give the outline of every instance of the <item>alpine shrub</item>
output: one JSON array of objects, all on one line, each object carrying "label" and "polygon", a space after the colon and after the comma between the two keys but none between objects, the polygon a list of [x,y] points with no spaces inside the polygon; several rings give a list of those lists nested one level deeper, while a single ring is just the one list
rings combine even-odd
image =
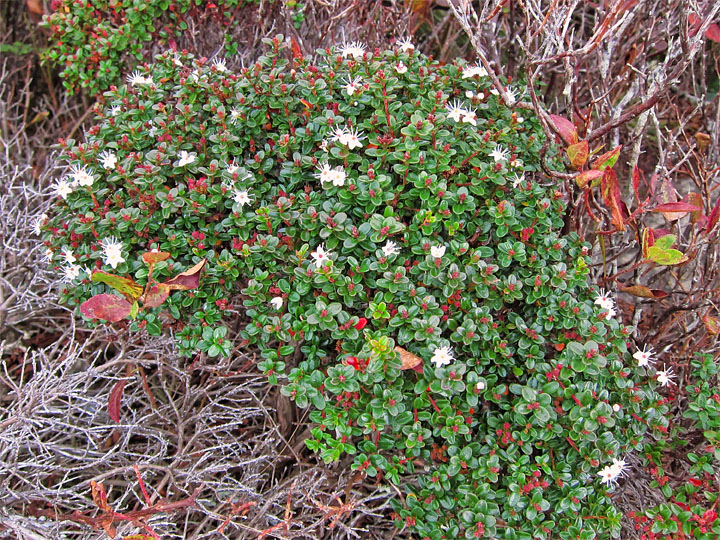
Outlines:
[{"label": "alpine shrub", "polygon": [[[444,66],[418,54],[407,40],[390,50],[367,50],[359,43],[317,52],[315,60],[285,60],[281,38],[267,41],[269,52],[239,74],[183,54],[166,53],[137,73],[133,83],[107,92],[85,143],[63,142],[71,175],[56,182],[57,213],[41,225],[51,264],[64,274],[63,300],[75,306],[100,293],[113,294],[105,283],[112,272],[146,285],[148,268],[142,255],[155,248],[165,253],[152,259],[157,284],[189,269],[205,269],[195,290],[173,290],[159,308],[144,295],[134,299],[131,327],[158,334],[165,320],[171,324],[182,353],[230,354],[238,331],[240,342],[260,349],[259,368],[302,408],[311,407],[312,433],[306,444],[328,463],[350,453],[353,468],[372,478],[380,474],[404,490],[405,498],[396,502],[396,522],[419,538],[588,539],[619,535],[621,517],[607,493],[629,469],[628,453],[642,447],[643,433],[667,426],[651,363],[634,359],[628,349],[628,330],[618,321],[612,300],[588,286],[588,246],[574,234],[562,236],[564,195],[542,175],[539,153],[543,142],[539,121],[500,102],[482,68],[459,61]],[[508,91],[520,98],[526,89],[515,83]]]}]

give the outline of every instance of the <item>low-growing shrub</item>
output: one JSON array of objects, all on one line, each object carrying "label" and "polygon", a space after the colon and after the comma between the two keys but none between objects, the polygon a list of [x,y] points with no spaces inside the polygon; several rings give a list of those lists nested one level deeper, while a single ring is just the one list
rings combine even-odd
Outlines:
[{"label": "low-growing shrub", "polygon": [[[93,95],[105,90],[112,84],[118,84],[123,74],[132,71],[136,65],[149,57],[148,53],[152,45],[165,45],[174,43],[183,33],[189,31],[189,21],[211,20],[225,28],[224,45],[229,55],[237,52],[237,45],[232,38],[232,30],[238,23],[237,10],[240,6],[253,3],[253,0],[217,0],[213,2],[196,0],[53,0],[50,14],[44,19],[44,25],[50,33],[48,48],[43,54],[43,59],[61,67],[60,76],[65,87],[71,93],[81,88]],[[298,25],[302,20],[304,7],[301,2],[292,2],[292,18]]]},{"label": "low-growing shrub", "polygon": [[[328,462],[353,454],[352,468],[371,478],[381,475],[406,491],[396,505],[397,525],[407,527],[419,538],[592,539],[618,535],[621,517],[607,491],[628,470],[625,454],[641,447],[647,429],[664,429],[666,409],[653,388],[671,382],[672,373],[654,371],[650,353],[628,351],[628,331],[618,319],[611,299],[588,285],[588,246],[575,235],[562,236],[564,205],[562,192],[546,182],[538,164],[543,135],[536,118],[501,103],[483,69],[460,61],[443,66],[416,52],[407,40],[388,51],[365,50],[359,43],[317,52],[316,60],[285,60],[280,38],[256,64],[238,73],[170,52],[137,73],[131,84],[109,91],[85,142],[64,141],[65,157],[73,169],[56,183],[57,213],[40,224],[51,263],[64,277],[63,300],[77,306],[94,294],[113,294],[99,271],[120,274],[146,286],[149,272],[142,254],[154,248],[165,252],[153,262],[155,284],[207,262],[197,289],[172,291],[161,306],[136,292],[130,326],[156,335],[168,320],[183,353],[231,354],[237,327],[241,343],[260,348],[259,368],[301,407],[311,407],[312,435],[306,444]],[[521,97],[523,85],[513,84],[510,93]]]},{"label": "low-growing shrub", "polygon": [[[720,465],[720,394],[718,390],[718,367],[711,354],[697,355],[688,362],[689,366],[685,374],[687,401],[681,391],[672,392],[669,399],[671,403],[683,402],[681,407],[673,407],[677,415],[666,436],[654,443],[646,445],[645,454],[646,467],[652,479],[651,487],[661,492],[665,499],[662,503],[629,513],[634,526],[644,540],[662,540],[678,538],[689,538],[701,540],[710,540],[720,537],[720,523],[717,510],[720,494],[716,474]],[[687,460],[670,460],[669,456],[677,456],[680,452]]]}]

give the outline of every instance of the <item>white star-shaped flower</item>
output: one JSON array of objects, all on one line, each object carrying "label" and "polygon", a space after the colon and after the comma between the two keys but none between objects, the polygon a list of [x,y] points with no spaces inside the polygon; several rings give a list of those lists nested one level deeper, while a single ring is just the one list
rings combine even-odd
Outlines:
[{"label": "white star-shaped flower", "polygon": [[351,150],[355,148],[359,148],[363,146],[361,140],[366,137],[356,129],[350,128],[350,129],[343,127],[336,127],[333,131],[333,140],[338,142],[343,145],[348,147]]},{"label": "white star-shaped flower", "polygon": [[620,404],[615,403],[614,405],[613,403],[612,410],[616,413],[620,411],[622,407],[621,406]]},{"label": "white star-shaped flower", "polygon": [[74,264],[76,262],[76,258],[72,252],[69,248],[66,247],[62,249],[61,254],[67,264],[70,265]]},{"label": "white star-shaped flower", "polygon": [[133,86],[135,86],[141,84],[145,84],[145,78],[139,71],[135,71],[131,74],[127,76],[127,82]]},{"label": "white star-shaped flower", "polygon": [[401,52],[406,53],[414,50],[415,48],[412,42],[410,37],[405,37],[404,39],[398,40],[396,44]]},{"label": "white star-shaped flower", "polygon": [[677,384],[671,380],[677,376],[673,372],[673,367],[667,368],[666,369],[664,365],[662,370],[657,371],[656,376],[657,380],[663,387],[672,384]]},{"label": "white star-shaped flower", "polygon": [[395,66],[395,70],[398,74],[402,74],[406,73],[408,68],[407,67],[402,61],[399,61]]},{"label": "white star-shaped flower", "polygon": [[342,82],[345,82],[345,90],[348,96],[353,96],[354,93],[360,91],[362,79],[359,76],[355,81],[352,77],[348,77],[348,78]]},{"label": "white star-shaped flower", "polygon": [[524,173],[519,175],[515,174],[512,185],[514,189],[516,189],[525,183],[525,178]]},{"label": "white star-shaped flower", "polygon": [[483,391],[486,387],[486,383],[483,381],[478,381],[476,385],[476,389],[480,391]]},{"label": "white star-shaped flower", "polygon": [[348,133],[345,127],[338,126],[333,129],[332,134],[331,140],[334,142],[338,142],[344,145],[348,144],[347,143],[347,139]]},{"label": "white star-shaped flower", "polygon": [[431,360],[437,367],[448,365],[453,362],[454,358],[452,354],[452,349],[448,346],[444,346],[442,347],[436,347],[433,353]]},{"label": "white star-shaped flower", "polygon": [[48,249],[46,249],[41,260],[42,260],[42,262],[46,264],[50,264],[52,261],[54,253],[49,247]]},{"label": "white star-shaped flower", "polygon": [[67,264],[63,269],[63,276],[62,281],[66,283],[70,283],[74,281],[79,275],[81,269],[79,265]]},{"label": "white star-shaped flower", "polygon": [[430,249],[431,256],[439,259],[443,257],[446,251],[446,246],[442,245],[435,245],[437,246],[432,246]]},{"label": "white star-shaped flower", "polygon": [[516,90],[510,87],[505,88],[507,98],[508,98],[506,103],[509,107],[516,103],[517,99],[517,94]]},{"label": "white star-shaped flower", "polygon": [[645,367],[653,364],[656,361],[652,358],[654,353],[652,348],[649,348],[645,345],[642,350],[638,349],[633,355],[633,358],[638,361],[638,367]]},{"label": "white star-shaped flower", "polygon": [[231,124],[232,123],[236,123],[241,117],[241,112],[239,108],[235,107],[230,111]]},{"label": "white star-shaped flower", "polygon": [[34,222],[33,227],[33,231],[36,236],[38,236],[41,234],[42,230],[41,230],[48,216],[47,215],[43,213],[43,214],[37,217]]},{"label": "white star-shaped flower", "polygon": [[397,255],[400,251],[399,246],[395,242],[391,241],[387,241],[387,243],[383,246],[382,251],[384,256],[388,257],[393,255]]},{"label": "white star-shaped flower", "polygon": [[342,134],[338,141],[348,147],[349,150],[352,150],[356,148],[362,148],[362,139],[366,138],[362,133],[356,129],[351,128],[349,129],[344,129]]},{"label": "white star-shaped flower", "polygon": [[616,476],[611,466],[606,466],[597,473],[601,478],[601,482],[609,486],[614,483],[616,483]]},{"label": "white star-shaped flower", "polygon": [[595,296],[594,304],[599,306],[603,309],[614,309],[614,302],[611,296],[603,289],[601,289],[596,297]]},{"label": "white star-shaped flower", "polygon": [[620,460],[613,458],[613,464],[605,467],[599,472],[597,473],[601,478],[602,483],[604,483],[609,486],[617,483],[618,478],[622,477],[627,475],[628,466],[625,460]]},{"label": "white star-shaped flower", "polygon": [[362,59],[365,52],[365,45],[359,42],[354,42],[349,44],[344,44],[340,49],[340,54],[344,57],[352,57],[356,60]]},{"label": "white star-shaped flower", "polygon": [[317,166],[319,172],[317,173],[312,174],[324,184],[332,181],[333,175],[333,171],[331,167],[327,161],[323,163]]},{"label": "white star-shaped flower", "polygon": [[477,65],[472,66],[468,66],[463,69],[462,77],[463,79],[470,78],[477,76],[484,77],[488,75],[488,74],[484,67]]},{"label": "white star-shaped flower", "polygon": [[509,155],[509,151],[503,148],[499,145],[496,145],[494,150],[490,154],[491,158],[492,156],[494,160],[497,163],[501,161],[507,161]]},{"label": "white star-shaped flower", "polygon": [[347,143],[348,149],[352,150],[356,148],[362,148],[363,144],[362,144],[361,140],[365,138],[363,134],[357,130],[352,128],[347,131]]},{"label": "white star-shaped flower", "polygon": [[226,63],[224,59],[215,59],[212,64],[212,67],[216,69],[217,71],[222,73],[227,71],[227,68]]},{"label": "white star-shaped flower", "polygon": [[330,251],[326,251],[323,243],[316,248],[316,251],[312,252],[311,255],[316,268],[319,268],[329,262],[331,253]]},{"label": "white star-shaped flower", "polygon": [[153,85],[154,83],[153,79],[148,76],[144,76],[139,73],[139,71],[136,71],[127,77],[127,81],[131,86],[144,85]]},{"label": "white star-shaped flower", "polygon": [[103,151],[98,157],[104,169],[109,170],[115,169],[117,162],[117,157],[114,153],[107,151]]},{"label": "white star-shaped flower", "polygon": [[111,116],[115,116],[121,112],[121,106],[119,105],[113,105],[109,110],[110,117]]},{"label": "white star-shaped flower", "polygon": [[194,152],[190,153],[182,149],[179,154],[179,160],[177,161],[176,166],[181,167],[194,163],[196,158],[196,154]]},{"label": "white star-shaped flower", "polygon": [[608,320],[613,319],[617,314],[617,313],[614,307],[609,307],[611,308],[606,308],[605,312],[606,312],[605,318]]},{"label": "white star-shaped flower", "polygon": [[446,105],[446,109],[448,110],[448,117],[452,119],[456,122],[460,122],[461,119],[465,112],[465,109],[463,108],[458,100],[456,100]]},{"label": "white star-shaped flower", "polygon": [[474,126],[478,125],[477,124],[477,118],[475,110],[471,109],[462,109],[462,123],[470,123]]},{"label": "white star-shaped flower", "polygon": [[87,186],[91,186],[94,181],[94,177],[88,171],[85,166],[71,167],[70,177],[71,177],[74,185]]},{"label": "white star-shaped flower", "polygon": [[282,308],[283,304],[283,298],[279,296],[275,297],[274,297],[270,300],[270,304],[274,307],[275,310],[279,310]]},{"label": "white star-shaped flower", "polygon": [[227,172],[232,175],[238,172],[239,168],[235,163],[234,161],[227,165]]},{"label": "white star-shaped flower", "polygon": [[241,190],[235,189],[233,194],[233,198],[234,202],[238,204],[242,207],[247,204],[249,204],[252,202],[248,191],[246,190]]},{"label": "white star-shaped flower", "polygon": [[345,169],[341,166],[339,166],[330,171],[329,177],[329,181],[332,182],[333,186],[340,187],[344,186],[346,178],[346,174]]},{"label": "white star-shaped flower", "polygon": [[125,262],[122,252],[123,245],[114,237],[111,236],[106,238],[100,243],[103,251],[103,256],[105,259],[104,263],[110,266],[114,269],[116,269],[118,265]]}]

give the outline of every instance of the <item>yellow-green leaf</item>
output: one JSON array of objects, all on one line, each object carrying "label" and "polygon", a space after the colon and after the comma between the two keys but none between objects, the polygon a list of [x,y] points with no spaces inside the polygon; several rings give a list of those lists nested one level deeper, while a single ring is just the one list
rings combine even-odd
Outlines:
[{"label": "yellow-green leaf", "polygon": [[591,168],[596,170],[603,171],[608,168],[612,168],[617,161],[619,155],[622,148],[622,144],[614,149],[601,155],[593,161]]},{"label": "yellow-green leaf", "polygon": [[686,261],[687,257],[680,251],[673,249],[664,250],[656,245],[648,248],[648,259],[660,265],[675,265]]},{"label": "yellow-green leaf", "polygon": [[100,271],[94,271],[91,276],[91,281],[104,283],[116,290],[132,302],[136,301],[142,294],[143,288],[132,279],[119,276]]}]

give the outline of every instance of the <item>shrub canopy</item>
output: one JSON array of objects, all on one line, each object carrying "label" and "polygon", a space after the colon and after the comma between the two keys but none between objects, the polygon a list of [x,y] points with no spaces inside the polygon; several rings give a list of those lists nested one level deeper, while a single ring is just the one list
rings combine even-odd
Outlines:
[{"label": "shrub canopy", "polygon": [[[154,279],[168,279],[206,259],[205,273],[195,291],[174,291],[160,308],[141,307],[131,326],[159,334],[163,320],[171,321],[182,353],[231,354],[234,332],[262,352],[258,367],[301,407],[312,407],[313,435],[306,443],[327,462],[352,454],[354,468],[369,476],[382,475],[405,491],[396,505],[397,522],[421,538],[590,538],[619,531],[620,515],[613,507],[598,472],[640,446],[642,433],[665,423],[652,378],[627,354],[627,330],[588,285],[588,247],[574,234],[562,236],[564,197],[542,175],[539,153],[543,142],[539,122],[500,103],[482,69],[461,61],[442,66],[404,44],[388,51],[365,51],[357,44],[318,52],[315,59],[284,60],[281,40],[268,40],[269,52],[239,74],[227,71],[223,65],[168,52],[136,74],[130,85],[108,91],[85,143],[65,142],[65,157],[74,168],[61,191],[57,212],[43,227],[51,261],[66,274],[65,300],[73,305],[110,289],[88,279],[90,270],[114,271],[145,283],[148,269],[140,254],[155,247],[171,255],[154,266]],[[519,97],[522,84],[509,87]]]}]

